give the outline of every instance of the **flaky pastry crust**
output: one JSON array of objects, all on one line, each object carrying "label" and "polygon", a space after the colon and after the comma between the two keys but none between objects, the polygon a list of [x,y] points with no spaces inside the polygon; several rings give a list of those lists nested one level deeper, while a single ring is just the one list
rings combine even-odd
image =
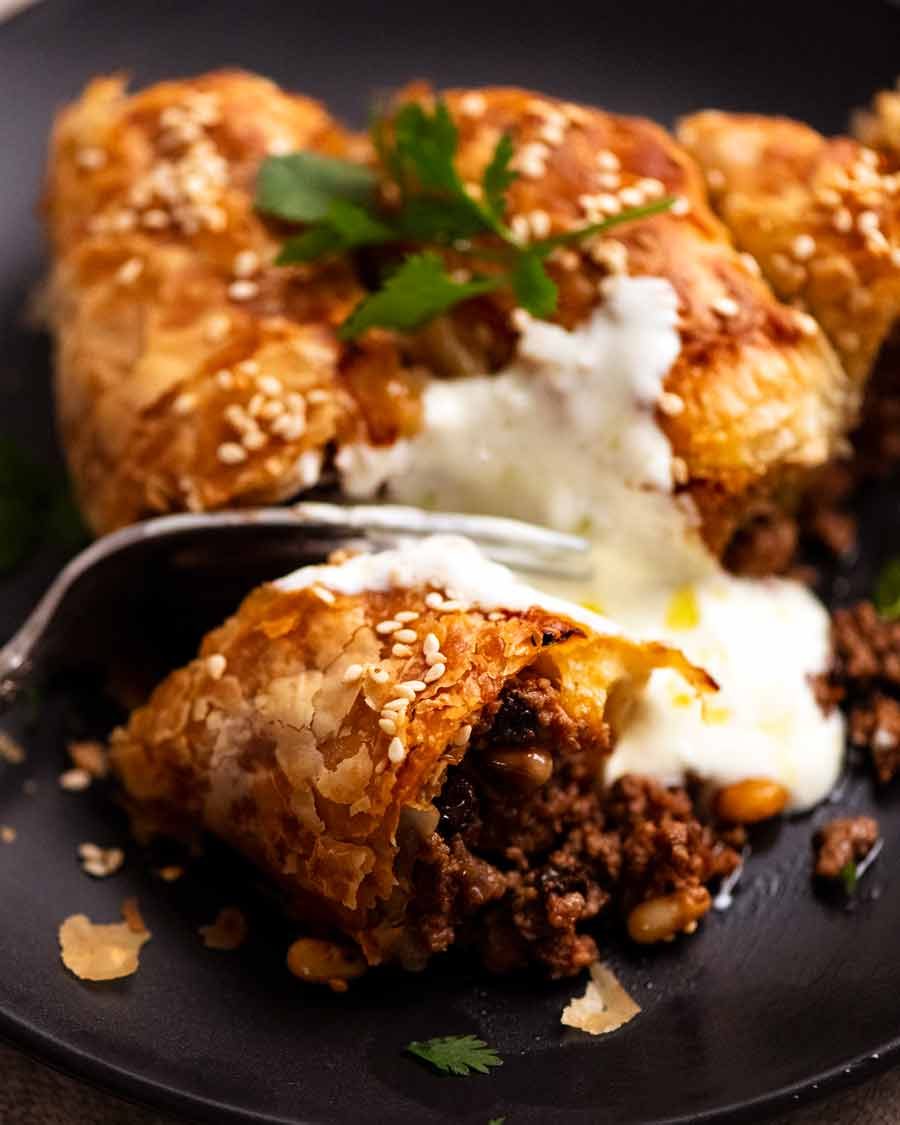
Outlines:
[{"label": "flaky pastry crust", "polygon": [[[600,633],[577,621],[536,606],[525,611],[486,611],[456,603],[433,609],[427,587],[344,594],[314,586],[288,592],[270,584],[249,595],[235,616],[205,639],[197,659],[168,677],[111,741],[111,763],[135,806],[169,824],[180,820],[211,830],[246,854],[280,886],[288,909],[308,927],[338,930],[358,943],[370,963],[420,956],[407,943],[406,916],[412,893],[410,875],[417,850],[436,826],[438,814],[432,802],[449,767],[466,755],[467,737],[483,708],[496,701],[505,683],[525,669],[536,668],[559,684],[563,706],[573,718],[597,731],[597,744],[606,747],[652,667],[675,666],[702,691],[710,682],[673,650]],[[392,636],[377,629],[405,612],[417,637],[409,656],[394,656]],[[443,657],[436,678],[425,658],[429,633],[438,640]],[[393,710],[387,704],[406,695],[410,703]]]}]

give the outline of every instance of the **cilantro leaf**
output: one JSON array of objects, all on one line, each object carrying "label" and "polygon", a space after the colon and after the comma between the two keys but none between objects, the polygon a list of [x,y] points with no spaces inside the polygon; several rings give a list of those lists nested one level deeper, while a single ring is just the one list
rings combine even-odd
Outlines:
[{"label": "cilantro leaf", "polygon": [[340,328],[340,334],[343,339],[352,339],[369,328],[377,326],[405,331],[413,330],[465,299],[493,290],[503,283],[503,278],[479,278],[464,282],[456,282],[447,274],[443,260],[437,253],[426,252],[407,257],[401,266],[388,279],[381,289],[361,301]]},{"label": "cilantro leaf", "polygon": [[839,875],[843,883],[846,894],[850,896],[854,894],[858,883],[858,873],[857,866],[854,860],[850,858],[840,870]]},{"label": "cilantro leaf", "polygon": [[653,215],[669,211],[675,203],[675,197],[666,197],[654,202],[624,210],[619,213],[604,220],[566,231],[530,245],[529,249],[545,256],[557,248],[582,241],[597,234],[601,234],[621,224],[649,217]]},{"label": "cilantro leaf", "polygon": [[881,617],[887,620],[894,620],[900,617],[900,556],[889,561],[882,569],[877,580],[873,600],[876,608]]},{"label": "cilantro leaf", "polygon": [[361,206],[371,205],[374,200],[376,181],[374,173],[364,166],[310,152],[297,152],[286,155],[268,157],[261,166],[256,189],[255,206],[260,211],[291,222],[315,222],[327,218],[334,200],[341,200]]},{"label": "cilantro leaf", "polygon": [[[397,162],[405,175],[415,177],[420,188],[462,195],[464,189],[454,164],[458,140],[457,129],[445,103],[439,99],[432,114],[418,103],[412,102],[401,107],[394,118],[394,133]],[[409,184],[400,184],[407,189]]]},{"label": "cilantro leaf", "polygon": [[518,177],[518,173],[509,167],[515,151],[510,133],[504,133],[496,145],[491,159],[482,176],[482,188],[485,207],[489,210],[496,221],[501,222],[505,219],[506,207],[505,194],[510,186]]},{"label": "cilantro leaf", "polygon": [[523,251],[517,257],[510,275],[510,283],[519,305],[534,317],[547,318],[556,310],[558,287],[548,275],[545,269],[540,255],[529,251]]},{"label": "cilantro leaf", "polygon": [[330,204],[326,218],[285,243],[276,261],[279,266],[310,261],[329,255],[343,252],[364,246],[382,244],[396,240],[397,234],[392,228],[356,204],[340,199],[335,199]]},{"label": "cilantro leaf", "polygon": [[460,1076],[467,1076],[473,1071],[484,1074],[489,1073],[489,1068],[502,1065],[502,1059],[482,1040],[472,1035],[450,1036],[409,1043],[405,1049],[409,1053],[431,1064],[440,1072]]},{"label": "cilantro leaf", "polygon": [[415,196],[408,199],[395,220],[398,231],[406,240],[424,242],[442,242],[449,243],[471,238],[489,229],[475,203],[468,196],[439,198],[431,196]]},{"label": "cilantro leaf", "polygon": [[492,1118],[488,1123],[488,1125],[504,1125],[506,1118],[504,1115],[504,1117]]}]

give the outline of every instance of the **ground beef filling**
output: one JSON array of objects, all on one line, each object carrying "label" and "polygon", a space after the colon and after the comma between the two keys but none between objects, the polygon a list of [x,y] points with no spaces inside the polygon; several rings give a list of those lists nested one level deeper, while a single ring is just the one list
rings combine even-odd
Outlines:
[{"label": "ground beef filling", "polygon": [[603,794],[596,784],[598,768],[609,743],[568,717],[549,678],[527,672],[506,688],[498,702],[483,716],[464,761],[450,771],[437,802],[441,823],[419,857],[414,875],[417,937],[428,954],[444,950],[452,943],[474,947],[490,971],[509,972],[536,964],[555,978],[575,974],[597,956],[595,940],[581,928],[607,910],[623,914],[646,899],[703,884],[734,869],[739,855],[696,818],[690,796],[683,790],[669,790],[646,778],[624,777]]},{"label": "ground beef filling", "polygon": [[850,865],[854,865],[868,855],[879,839],[879,827],[876,820],[868,816],[857,816],[832,820],[818,830],[813,839],[815,855],[815,876],[827,879],[839,879]]}]

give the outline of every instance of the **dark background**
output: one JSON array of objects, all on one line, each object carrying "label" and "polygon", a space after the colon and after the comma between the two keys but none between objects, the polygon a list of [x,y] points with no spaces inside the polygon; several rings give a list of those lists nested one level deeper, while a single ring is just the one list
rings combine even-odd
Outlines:
[{"label": "dark background", "polygon": [[[30,753],[24,768],[0,767],[0,820],[19,829],[17,844],[0,849],[0,1031],[47,1059],[129,1092],[223,1120],[262,1114],[265,1120],[473,1122],[505,1114],[509,1123],[697,1120],[741,1102],[745,1119],[758,1120],[763,1097],[791,1103],[800,1088],[818,1078],[818,1092],[880,1066],[900,1035],[899,903],[891,875],[900,835],[893,796],[876,797],[864,776],[848,785],[842,808],[877,809],[887,829],[886,851],[852,906],[819,901],[810,894],[808,842],[812,826],[834,813],[827,808],[761,835],[733,909],[711,917],[695,940],[640,953],[612,944],[611,959],[645,1011],[609,1040],[593,1041],[558,1027],[559,1010],[576,987],[487,980],[462,962],[449,962],[423,977],[372,976],[344,998],[302,989],[281,969],[285,932],[273,915],[237,956],[204,951],[194,927],[247,893],[212,862],[188,883],[162,887],[133,851],[121,876],[93,883],[79,876],[74,849],[83,839],[109,845],[124,839],[124,826],[100,792],[70,795],[56,787],[65,736],[79,720],[66,700],[49,699],[27,728],[25,714],[13,720]],[[788,113],[831,131],[845,129],[849,111],[895,78],[900,65],[900,10],[888,3],[652,3],[327,3],[48,0],[0,29],[0,146],[4,169],[0,214],[0,435],[13,436],[39,460],[54,462],[46,341],[22,325],[26,296],[44,270],[35,212],[47,131],[54,112],[95,72],[127,70],[138,83],[232,64],[260,70],[290,86],[324,98],[337,113],[362,124],[372,94],[420,75],[442,84],[516,83],[665,120],[705,106]],[[67,976],[58,962],[54,927],[70,911],[112,921],[124,894],[138,893],[153,934],[137,977],[106,987],[84,986]],[[454,1081],[437,1079],[399,1053],[410,1038],[481,1032],[508,1060],[489,1078]],[[66,549],[55,541],[0,587],[0,634],[12,631],[58,567]],[[899,523],[897,499],[890,491],[870,501],[869,551],[854,580],[861,592]],[[38,794],[26,799],[20,785],[27,775],[38,779]]]}]

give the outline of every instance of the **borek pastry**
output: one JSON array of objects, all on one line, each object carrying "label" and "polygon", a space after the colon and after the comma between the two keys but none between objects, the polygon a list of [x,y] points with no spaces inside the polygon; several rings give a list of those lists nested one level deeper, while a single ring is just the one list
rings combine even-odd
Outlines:
[{"label": "borek pastry", "polygon": [[[352,372],[340,372],[344,357],[334,331],[362,294],[352,266],[344,260],[292,270],[271,267],[282,238],[252,208],[258,164],[269,154],[303,150],[336,157],[352,156],[359,146],[316,101],[284,93],[263,78],[225,71],[186,81],[164,83],[130,96],[120,78],[98,79],[57,120],[51,144],[45,206],[53,253],[51,318],[56,340],[56,397],[60,430],[82,510],[98,533],[158,512],[276,501],[317,483],[326,449],[345,425],[383,441],[406,431],[416,410],[389,340],[374,333],[354,355]],[[364,401],[353,398],[354,385],[365,387]]]},{"label": "borek pastry", "polygon": [[714,205],[740,248],[753,254],[778,295],[813,314],[833,342],[853,383],[862,388],[895,330],[900,310],[900,175],[889,157],[848,137],[826,138],[806,125],[787,119],[706,111],[682,120],[678,137],[704,169]]},{"label": "borek pastry", "polygon": [[[250,595],[233,618],[207,637],[196,660],[172,674],[112,738],[111,762],[133,804],[171,824],[180,820],[210,830],[249,856],[281,888],[286,905],[308,932],[338,933],[353,940],[369,964],[392,960],[414,969],[459,937],[481,941],[495,969],[536,961],[559,973],[573,972],[594,958],[593,941],[575,930],[609,899],[602,880],[619,876],[609,869],[612,835],[603,850],[594,815],[604,764],[653,668],[677,669],[690,693],[706,694],[712,683],[672,648],[629,640],[600,617],[529,588],[463,540],[437,537],[409,547],[301,570]],[[690,816],[687,798],[625,787],[617,799],[626,822],[640,798],[645,833],[654,816],[681,829],[657,828],[663,861],[643,867],[630,892],[682,894],[685,926],[691,928],[710,903],[702,883],[720,868],[724,853]],[[575,847],[607,875],[588,876],[572,859]],[[509,938],[517,908],[532,920]]]}]

